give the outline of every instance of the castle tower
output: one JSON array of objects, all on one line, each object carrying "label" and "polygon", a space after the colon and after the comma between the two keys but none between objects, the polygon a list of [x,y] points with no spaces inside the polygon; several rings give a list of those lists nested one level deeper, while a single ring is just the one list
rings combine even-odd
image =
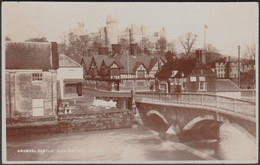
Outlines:
[{"label": "castle tower", "polygon": [[113,18],[109,15],[108,15],[106,20],[107,30],[107,38],[110,45],[113,44],[117,44],[118,42],[118,38],[117,34],[118,28],[118,20],[114,18]]}]

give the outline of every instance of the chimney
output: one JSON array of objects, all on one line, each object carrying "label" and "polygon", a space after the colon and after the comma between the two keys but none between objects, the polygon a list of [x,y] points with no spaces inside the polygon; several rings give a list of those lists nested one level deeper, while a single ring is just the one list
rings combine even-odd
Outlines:
[{"label": "chimney", "polygon": [[104,30],[105,34],[105,47],[108,47],[108,39],[107,32],[107,28],[105,26]]},{"label": "chimney", "polygon": [[108,51],[109,53],[108,49],[110,48],[106,47],[98,47],[98,55],[107,55],[109,54]]},{"label": "chimney", "polygon": [[119,44],[112,44],[112,52],[113,56],[115,54],[120,54],[121,50],[121,45]]},{"label": "chimney", "polygon": [[205,64],[206,64],[206,51],[205,50],[201,50],[200,49],[196,50],[196,52],[197,60]]},{"label": "chimney", "polygon": [[52,68],[54,69],[58,69],[59,67],[59,58],[57,42],[51,42],[51,48],[52,62]]},{"label": "chimney", "polygon": [[136,43],[134,44],[130,44],[130,55],[132,55],[136,56],[137,54],[137,44]]},{"label": "chimney", "polygon": [[205,64],[206,64],[206,51],[205,50],[201,50],[201,62]]},{"label": "chimney", "polygon": [[228,56],[228,62],[230,62],[230,56]]}]

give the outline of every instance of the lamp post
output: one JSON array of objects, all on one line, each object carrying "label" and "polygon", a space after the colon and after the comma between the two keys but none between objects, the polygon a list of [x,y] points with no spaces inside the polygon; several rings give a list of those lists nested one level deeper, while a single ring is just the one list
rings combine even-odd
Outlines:
[{"label": "lamp post", "polygon": [[183,71],[181,75],[182,77],[182,90],[184,90],[184,81],[183,76],[184,78],[184,74]]},{"label": "lamp post", "polygon": [[238,45],[238,85],[240,89],[240,45]]}]

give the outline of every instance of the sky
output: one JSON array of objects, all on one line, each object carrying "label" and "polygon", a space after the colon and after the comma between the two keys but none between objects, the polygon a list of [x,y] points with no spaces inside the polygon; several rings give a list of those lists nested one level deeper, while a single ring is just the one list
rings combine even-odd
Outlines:
[{"label": "sky", "polygon": [[202,48],[204,43],[204,25],[207,24],[206,39],[206,43],[210,43],[218,49],[223,55],[237,56],[238,48],[240,44],[242,53],[248,44],[256,43],[258,46],[258,19],[259,15],[258,10],[258,4],[254,2],[240,3],[174,3],[161,3],[155,2],[143,3],[123,2],[125,3],[111,2],[49,2],[3,2],[2,7],[3,33],[8,36],[14,41],[23,41],[32,37],[45,37],[50,41],[60,42],[64,34],[68,33],[70,28],[76,28],[78,22],[83,22],[87,32],[97,32],[100,26],[106,26],[106,16],[110,14],[113,18],[117,18],[119,23],[118,29],[122,30],[131,24],[142,25],[146,26],[148,33],[152,33],[160,30],[165,26],[168,41],[176,40],[178,51],[182,51],[181,47],[178,41],[181,36],[188,32],[190,32],[198,35],[195,47]]}]

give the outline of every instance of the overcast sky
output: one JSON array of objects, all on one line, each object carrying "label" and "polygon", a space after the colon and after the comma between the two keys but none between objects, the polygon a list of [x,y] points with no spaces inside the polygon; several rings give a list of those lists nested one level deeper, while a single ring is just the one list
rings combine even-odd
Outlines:
[{"label": "overcast sky", "polygon": [[241,44],[241,51],[244,51],[246,45],[257,41],[258,33],[258,3],[120,3],[114,2],[107,3],[101,2],[97,3],[69,2],[56,3],[46,2],[27,2],[11,3],[3,3],[3,23],[4,33],[13,40],[18,41],[23,41],[31,37],[45,37],[50,41],[55,41],[60,42],[62,34],[67,33],[70,28],[75,28],[78,22],[84,22],[87,32],[98,32],[98,27],[106,25],[106,18],[108,14],[119,20],[119,30],[123,30],[126,27],[132,24],[142,25],[146,25],[147,31],[151,33],[161,30],[162,27],[166,27],[167,35],[167,40],[177,40],[179,36],[189,32],[197,34],[198,38],[196,45],[197,48],[203,47],[204,31],[204,24],[208,25],[206,41],[216,47],[222,53],[226,55],[237,56],[237,46]]}]

